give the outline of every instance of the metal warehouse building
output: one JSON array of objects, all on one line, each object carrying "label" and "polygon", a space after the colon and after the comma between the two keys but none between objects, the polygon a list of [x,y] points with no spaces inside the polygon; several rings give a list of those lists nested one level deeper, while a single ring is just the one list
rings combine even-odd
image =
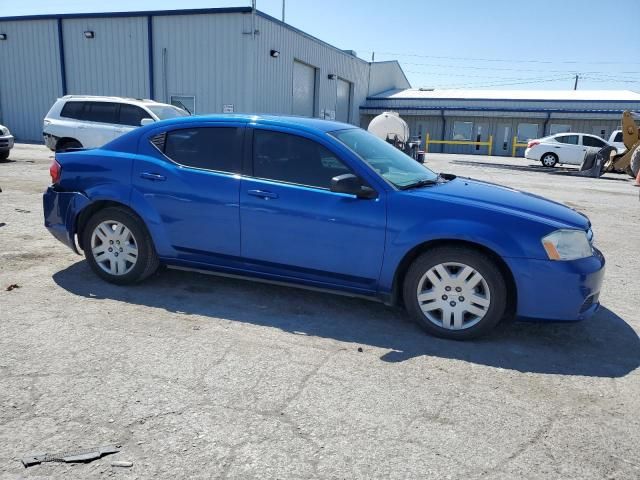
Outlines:
[{"label": "metal warehouse building", "polygon": [[368,96],[392,89],[404,89],[411,87],[397,62],[370,63],[358,58],[354,52],[341,50],[249,7],[93,14],[50,15],[0,18],[0,121],[8,126],[19,140],[42,141],[42,119],[57,98],[67,94],[109,95],[153,99],[168,103],[179,101],[195,113],[252,112],[295,114],[328,118],[359,124],[359,108]]},{"label": "metal warehouse building", "polygon": [[[361,125],[365,128],[374,116],[388,110],[397,111],[409,125],[412,135],[420,135],[424,141],[428,135],[435,140],[487,142],[491,136],[493,140],[492,155],[512,155],[514,138],[517,145],[528,140],[551,134],[569,131],[594,134],[606,139],[620,126],[622,111],[627,110],[640,110],[640,94],[629,91],[525,91],[400,89],[369,96],[360,110],[362,117]],[[429,146],[429,151],[452,153],[470,153],[487,154],[489,147],[477,145],[447,145],[438,144]],[[524,147],[517,147],[516,152],[521,155]]]}]

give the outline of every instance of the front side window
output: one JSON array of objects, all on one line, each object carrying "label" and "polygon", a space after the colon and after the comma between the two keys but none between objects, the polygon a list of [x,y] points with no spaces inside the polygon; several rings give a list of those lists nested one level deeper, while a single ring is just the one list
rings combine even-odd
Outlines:
[{"label": "front side window", "polygon": [[459,141],[466,141],[471,140],[472,133],[473,127],[473,123],[471,122],[454,121],[453,131],[453,135],[452,139]]},{"label": "front side window", "polygon": [[134,126],[141,126],[141,120],[145,118],[150,118],[149,114],[144,110],[137,106],[129,104],[121,104],[120,107],[119,119],[119,123],[123,125]]},{"label": "front side window", "polygon": [[337,139],[373,168],[383,178],[398,188],[406,187],[424,181],[436,181],[438,177],[435,173],[383,140],[359,128],[331,132],[331,135]]},{"label": "front side window", "polygon": [[159,136],[154,137],[151,141],[158,148],[170,159],[179,164],[190,167],[230,173],[238,172],[239,168],[242,145],[242,129],[234,127],[201,127],[168,131],[161,142],[156,140]]},{"label": "front side window", "polygon": [[615,136],[613,141],[616,142],[623,142],[623,133],[621,132],[617,132]]},{"label": "front side window", "polygon": [[530,123],[519,123],[517,130],[517,138],[519,142],[527,142],[538,137],[538,124]]},{"label": "front side window", "polygon": [[256,129],[254,133],[254,154],[253,173],[255,177],[259,178],[327,189],[331,187],[331,179],[336,176],[351,172],[337,157],[326,148],[314,141],[303,137],[272,131]]},{"label": "front side window", "polygon": [[584,135],[583,138],[583,145],[586,146],[592,147],[603,148],[606,146],[605,142],[595,137]]},{"label": "front side window", "polygon": [[189,116],[189,113],[183,109],[175,106],[163,105],[146,105],[147,108],[160,120]]},{"label": "front side window", "polygon": [[556,141],[560,143],[575,145],[578,145],[579,141],[579,139],[578,135],[562,135],[564,136],[560,136],[556,137]]}]

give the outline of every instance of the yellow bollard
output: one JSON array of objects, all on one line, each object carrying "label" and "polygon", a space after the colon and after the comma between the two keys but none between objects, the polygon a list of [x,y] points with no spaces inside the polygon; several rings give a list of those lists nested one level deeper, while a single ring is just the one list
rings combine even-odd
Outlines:
[{"label": "yellow bollard", "polygon": [[515,136],[513,137],[512,146],[512,157],[514,157],[516,156],[517,142],[517,136]]},{"label": "yellow bollard", "polygon": [[490,157],[492,154],[493,141],[493,137],[491,134],[489,137],[488,153]]},{"label": "yellow bollard", "polygon": [[425,150],[424,148],[425,153],[428,153],[429,143],[430,138],[430,134],[428,133],[426,133],[425,144]]}]

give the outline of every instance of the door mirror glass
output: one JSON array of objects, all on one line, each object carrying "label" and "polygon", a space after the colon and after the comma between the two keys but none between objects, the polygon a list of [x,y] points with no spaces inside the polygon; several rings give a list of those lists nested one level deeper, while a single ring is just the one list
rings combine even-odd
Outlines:
[{"label": "door mirror glass", "polygon": [[334,176],[331,180],[331,186],[330,190],[333,192],[355,195],[359,198],[372,199],[377,197],[377,192],[366,184],[359,178],[355,175],[350,173]]},{"label": "door mirror glass", "polygon": [[151,124],[155,122],[156,121],[151,118],[143,118],[142,120],[141,118],[140,124],[141,126],[145,126]]}]

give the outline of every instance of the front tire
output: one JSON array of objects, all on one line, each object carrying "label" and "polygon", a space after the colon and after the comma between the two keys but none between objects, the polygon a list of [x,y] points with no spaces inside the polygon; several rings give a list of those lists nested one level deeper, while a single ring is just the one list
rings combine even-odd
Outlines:
[{"label": "front tire", "polygon": [[405,278],[403,289],[404,304],[410,315],[430,334],[447,339],[464,340],[480,337],[493,329],[505,315],[507,303],[507,286],[503,276],[493,260],[486,255],[468,247],[437,247],[419,256],[410,267]]},{"label": "front tire", "polygon": [[159,262],[153,243],[142,221],[134,214],[127,209],[116,207],[110,207],[95,213],[88,221],[83,232],[82,244],[86,260],[94,272],[103,279],[111,283],[122,285],[130,284],[142,281],[157,270]]},{"label": "front tire", "polygon": [[6,151],[4,151],[0,152],[0,161],[3,161],[8,159],[10,154],[10,151],[8,150]]},{"label": "front tire", "polygon": [[552,153],[545,153],[541,158],[541,164],[545,167],[549,168],[553,168],[558,162],[558,158],[556,154]]}]

